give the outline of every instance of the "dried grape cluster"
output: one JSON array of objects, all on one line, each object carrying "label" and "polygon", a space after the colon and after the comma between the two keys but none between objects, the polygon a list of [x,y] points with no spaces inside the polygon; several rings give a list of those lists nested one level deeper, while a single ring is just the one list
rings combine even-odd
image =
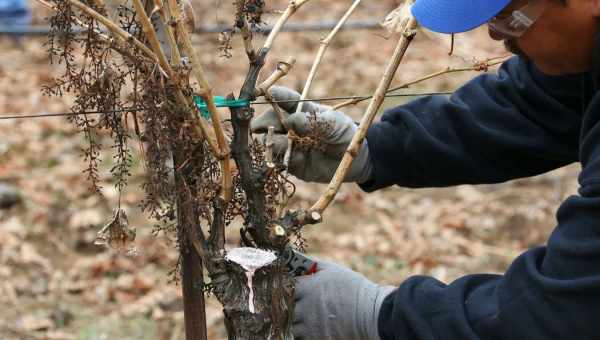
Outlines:
[{"label": "dried grape cluster", "polygon": [[[178,193],[174,173],[179,173],[185,180],[186,198],[196,211],[199,224],[210,230],[218,208],[226,225],[230,225],[238,217],[247,222],[249,213],[240,173],[234,170],[232,197],[228,202],[220,201],[222,175],[218,160],[211,153],[205,141],[197,139],[191,127],[194,123],[190,117],[190,110],[176,103],[173,85],[159,65],[135,48],[121,44],[103,34],[97,21],[76,9],[66,0],[52,0],[57,14],[50,19],[52,31],[47,44],[51,61],[64,67],[64,73],[50,86],[43,88],[47,95],[58,96],[68,93],[75,94],[74,114],[97,110],[98,115],[81,114],[72,116],[71,120],[81,131],[88,142],[83,154],[87,164],[85,172],[94,190],[101,194],[99,167],[104,143],[113,151],[111,174],[118,192],[125,190],[134,160],[131,144],[138,143],[144,160],[145,180],[142,185],[145,195],[140,204],[142,210],[158,222],[153,229],[154,235],[163,232],[177,236],[179,246],[187,237],[185,231],[177,229],[177,203]],[[262,220],[267,222],[278,218],[296,188],[283,174],[283,167],[269,168],[265,162],[263,145],[252,140],[249,146],[254,172],[259,173],[264,190],[266,209]],[[119,6],[116,11],[116,21],[119,27],[143,43],[148,40],[134,11],[127,6]],[[264,1],[238,1],[239,15],[252,25],[260,24]],[[189,83],[189,67],[174,68],[186,96],[195,93]],[[107,9],[90,0],[84,3],[99,13],[108,16]],[[74,34],[71,29],[75,24],[86,28],[83,34]]]},{"label": "dried grape cluster", "polygon": [[[72,108],[74,114],[70,119],[81,131],[87,141],[87,146],[83,151],[87,166],[85,172],[94,190],[101,193],[99,167],[102,161],[101,154],[105,143],[113,151],[111,172],[116,189],[120,192],[126,187],[133,163],[132,142],[139,143],[145,163],[146,179],[143,185],[146,195],[141,205],[143,209],[160,222],[163,230],[172,231],[175,218],[175,195],[173,179],[173,150],[180,147],[192,162],[202,158],[205,153],[203,143],[194,139],[189,127],[191,123],[187,108],[182,108],[175,103],[172,85],[158,64],[131,46],[108,37],[102,32],[96,19],[81,12],[65,0],[52,0],[56,15],[50,18],[51,32],[47,45],[51,61],[64,69],[63,74],[50,85],[44,88],[45,94],[57,97],[70,92],[75,96],[75,103]],[[125,6],[119,6],[116,11],[119,27],[141,42],[147,40],[133,10]],[[95,1],[85,1],[86,5],[103,15],[108,16],[107,10]],[[81,34],[72,33],[73,26],[83,26],[86,30]],[[96,115],[83,114],[90,111],[100,113]],[[187,85],[185,90],[192,91]]]},{"label": "dried grape cluster", "polygon": [[295,193],[295,185],[285,176],[281,161],[276,161],[273,167],[269,167],[266,162],[265,153],[265,145],[256,138],[251,145],[251,153],[253,157],[253,166],[258,171],[262,171],[264,180],[264,184],[266,203],[266,211],[268,215],[268,220],[272,220],[278,218],[281,214],[283,209],[289,200]]},{"label": "dried grape cluster", "polygon": [[303,150],[317,150],[323,152],[325,151],[326,144],[325,144],[333,130],[333,126],[331,122],[324,119],[319,119],[316,113],[310,112],[308,115],[308,119],[309,133],[303,136],[293,135],[291,137],[294,141],[294,147]]},{"label": "dried grape cluster", "polygon": [[[111,146],[115,151],[115,163],[111,170],[119,192],[126,186],[132,159],[131,151],[128,144],[129,135],[126,120],[120,112],[131,104],[123,99],[122,92],[128,81],[133,80],[135,69],[134,64],[144,68],[143,61],[120,58],[116,58],[117,44],[109,40],[100,32],[98,23],[92,18],[83,16],[80,20],[76,18],[74,10],[66,0],[55,0],[54,4],[58,13],[50,19],[51,29],[50,37],[46,45],[52,62],[64,67],[64,74],[51,85],[43,88],[44,94],[59,96],[66,92],[76,93],[76,99],[72,109],[75,114],[92,110],[102,112],[99,116],[84,115],[74,115],[70,119],[85,135],[89,143],[84,152],[87,167],[85,171],[94,191],[100,192],[98,168],[100,162],[101,132],[108,132],[114,141]],[[74,34],[71,28],[75,25],[84,25],[88,27],[84,34]],[[90,7],[101,13],[105,13],[105,9],[90,3]],[[135,27],[131,26],[126,28],[133,31]]]},{"label": "dried grape cluster", "polygon": [[240,1],[238,6],[242,6],[241,11],[251,25],[260,25],[262,22],[262,17],[265,4],[265,1],[261,0],[249,0],[245,1]]},{"label": "dried grape cluster", "polygon": [[229,58],[233,55],[231,53],[232,47],[231,42],[236,32],[243,31],[252,32],[252,30],[262,25],[263,24],[262,17],[264,12],[265,2],[264,0],[236,0],[234,4],[236,9],[235,21],[231,29],[221,32],[219,40],[220,42],[219,51],[222,57]]}]

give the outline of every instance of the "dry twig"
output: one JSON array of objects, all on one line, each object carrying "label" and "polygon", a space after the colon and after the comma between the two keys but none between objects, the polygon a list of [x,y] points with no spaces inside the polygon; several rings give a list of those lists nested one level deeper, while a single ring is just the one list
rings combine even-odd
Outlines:
[{"label": "dry twig", "polygon": [[177,29],[177,32],[184,50],[190,59],[191,63],[192,71],[201,89],[199,94],[202,99],[207,103],[207,107],[211,117],[218,146],[218,151],[215,156],[220,159],[222,174],[222,196],[225,201],[230,201],[232,194],[232,184],[231,171],[229,159],[230,152],[227,139],[226,139],[222,125],[220,116],[217,110],[212,93],[212,89],[206,78],[200,59],[192,45],[189,35],[181,19],[181,12],[175,0],[167,0],[169,5],[169,9]]},{"label": "dry twig", "polygon": [[273,158],[273,147],[274,143],[273,139],[274,135],[274,128],[273,126],[269,126],[266,138],[265,145],[265,162],[267,166],[267,167],[271,169],[275,167],[275,164]]},{"label": "dry twig", "polygon": [[270,103],[272,107],[276,114],[279,121],[286,131],[289,129],[289,128],[286,121],[286,115],[281,109],[277,103],[275,103],[275,100],[270,91],[268,91],[264,93],[264,95],[265,99]]},{"label": "dry twig", "polygon": [[253,60],[256,56],[256,52],[253,46],[252,42],[253,34],[251,29],[250,29],[248,21],[246,17],[242,15],[239,19],[240,19],[242,24],[240,28],[242,35],[243,42],[245,50],[249,60]]},{"label": "dry twig", "polygon": [[310,209],[310,210],[321,214],[333,200],[339,189],[349,169],[351,164],[361,147],[367,131],[384,99],[387,91],[395,73],[408,47],[412,41],[416,33],[417,21],[411,16],[404,32],[400,37],[391,59],[378,86],[373,98],[361,120],[360,125],[340,163],[336,172],[326,190],[315,204]]},{"label": "dry twig", "polygon": [[273,44],[275,39],[281,30],[283,26],[294,13],[303,5],[310,0],[291,0],[288,6],[281,16],[275,24],[272,29],[263,46],[263,49],[269,50]]},{"label": "dry twig", "polygon": [[[141,0],[132,0],[134,6],[138,17],[142,26],[142,28],[146,36],[155,55],[158,59],[159,64],[167,74],[173,81],[174,78],[174,74],[168,61],[162,50],[160,42],[158,39],[155,31],[151,21],[144,9],[144,5],[142,4]],[[72,1],[78,1],[76,0],[69,0]]]},{"label": "dry twig", "polygon": [[171,56],[171,62],[175,63],[176,66],[181,66],[181,56],[177,44],[175,35],[169,22],[169,18],[165,9],[164,3],[160,0],[155,0],[156,9],[159,13],[159,14],[163,28],[166,34],[168,44],[170,48]]},{"label": "dry twig", "polygon": [[[359,4],[360,4],[361,0],[355,0],[353,3],[326,38],[321,40],[319,49],[310,71],[301,95],[300,101],[297,105],[296,112],[302,112],[304,101],[308,95],[311,86],[319,66],[330,43],[341,28]],[[292,131],[288,131],[288,142],[284,157],[284,165],[285,169],[284,177],[287,177],[290,157],[294,146],[293,134]],[[278,116],[283,124],[282,116],[278,111]]]},{"label": "dry twig", "polygon": [[[444,75],[454,73],[472,71],[487,71],[488,68],[502,63],[507,59],[497,60],[499,58],[492,58],[482,62],[476,62],[472,67],[454,68],[447,67],[441,70],[419,78],[414,80],[409,81],[398,86],[389,89],[386,93],[390,93],[401,89],[405,89],[416,84]],[[372,96],[363,97],[347,100],[332,107],[332,110],[338,110],[344,107],[357,104],[368,99],[372,98]]]},{"label": "dry twig", "polygon": [[[136,47],[140,49],[146,56],[155,61],[158,61],[157,57],[150,49],[129,33],[122,29],[114,23],[109,19],[92,9],[83,3],[77,0],[68,0],[71,4],[79,9],[84,13],[89,16],[95,19],[99,22],[103,24],[110,32],[121,40],[128,43],[130,42]],[[54,9],[55,8],[44,1],[37,0],[45,6],[49,7]]]},{"label": "dry twig", "polygon": [[[340,29],[345,23],[357,7],[360,4],[361,0],[355,0],[340,20],[326,38],[321,40],[319,49],[316,56],[315,60],[313,63],[306,82],[301,95],[301,101],[307,98],[310,88],[315,77],[319,66],[321,63],[324,55],[330,43],[333,39]],[[301,112],[303,107],[304,102],[300,101],[297,106],[296,112]]]},{"label": "dry twig", "polygon": [[[96,29],[94,31],[100,39],[101,39],[105,42],[109,43],[110,41],[110,37],[104,34],[100,31],[100,30]],[[50,10],[57,11],[56,7],[44,0],[35,0],[39,3]],[[78,18],[72,18],[77,24],[78,25],[86,29],[89,29],[89,25],[86,24]]]},{"label": "dry twig", "polygon": [[294,65],[296,60],[292,57],[288,57],[288,59],[284,62],[279,62],[275,71],[264,81],[256,88],[255,95],[258,96],[264,96],[266,100],[270,103],[278,118],[282,126],[287,130],[288,128],[287,124],[285,120],[286,116],[278,105],[275,100],[270,91],[270,89],[276,82],[289,73],[291,69]]},{"label": "dry twig", "polygon": [[[163,51],[151,21],[146,13],[143,5],[140,0],[133,0],[133,4],[140,19],[142,27],[156,56],[160,65],[172,82],[175,87],[175,92],[176,98],[181,106],[193,112],[196,112],[192,97],[184,95],[180,82],[177,78]],[[201,131],[195,131],[201,133],[209,145],[215,157],[222,158],[221,151],[214,140],[214,134],[212,130],[203,119],[192,113],[191,118],[198,123]],[[194,125],[194,129],[199,126]],[[69,0],[73,1],[77,0]]]},{"label": "dry twig", "polygon": [[287,170],[289,166],[290,159],[294,144],[294,138],[298,136],[292,131],[294,130],[288,130],[287,139],[287,147],[284,156],[283,161],[283,165],[285,169],[285,172],[284,177],[288,178],[287,177]]},{"label": "dry twig", "polygon": [[284,61],[280,61],[277,65],[276,70],[265,80],[259,85],[256,88],[255,96],[261,96],[265,95],[272,86],[282,78],[288,74],[295,64],[296,60],[294,57],[289,57]]}]

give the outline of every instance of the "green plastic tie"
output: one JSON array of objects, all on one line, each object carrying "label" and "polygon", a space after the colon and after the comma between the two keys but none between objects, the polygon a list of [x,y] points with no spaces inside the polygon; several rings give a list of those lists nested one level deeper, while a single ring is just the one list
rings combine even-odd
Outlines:
[{"label": "green plastic tie", "polygon": [[[216,107],[246,107],[250,105],[250,101],[247,99],[228,99],[222,96],[214,96],[213,98]],[[210,119],[210,114],[208,109],[207,104],[200,96],[194,96],[194,102],[198,109],[200,109],[202,116],[206,119]]]}]

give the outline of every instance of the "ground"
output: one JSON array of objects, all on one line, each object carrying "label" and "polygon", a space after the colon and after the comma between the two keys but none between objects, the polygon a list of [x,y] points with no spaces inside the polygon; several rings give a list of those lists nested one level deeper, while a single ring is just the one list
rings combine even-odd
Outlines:
[{"label": "ground", "polygon": [[[102,170],[104,187],[102,198],[90,192],[82,170],[85,166],[80,152],[85,142],[75,128],[62,117],[0,120],[0,181],[16,186],[22,194],[22,204],[0,212],[0,307],[0,339],[179,339],[183,338],[180,286],[170,280],[177,257],[173,242],[164,236],[151,236],[152,224],[137,208],[142,195],[138,185],[144,180],[140,157],[121,203],[137,231],[136,254],[116,253],[93,244],[96,233],[112,215],[118,197],[109,177],[110,153],[106,152]],[[544,243],[555,224],[555,211],[565,197],[575,192],[578,166],[574,165],[542,176],[494,185],[412,190],[395,187],[367,195],[353,185],[345,185],[333,206],[325,214],[325,223],[305,228],[309,255],[346,264],[378,282],[397,285],[409,275],[430,275],[447,282],[466,274],[484,272],[501,273],[521,251]],[[61,99],[44,97],[40,91],[60,70],[60,66],[48,64],[43,38],[24,38],[18,41],[0,36],[0,115],[16,115],[67,112],[72,98],[67,95]],[[332,43],[315,82],[311,97],[366,94],[373,92],[395,43],[384,30],[344,31]],[[421,32],[397,73],[394,85],[451,66],[470,66],[474,61],[506,54],[500,46],[486,39],[484,29],[457,36],[454,56],[448,56],[450,38]],[[232,59],[224,59],[217,53],[218,35],[195,35],[194,42],[199,49],[216,94],[222,95],[239,90],[248,64],[239,41],[235,41]],[[271,54],[264,72],[274,69],[275,63],[291,55],[298,59],[295,68],[282,84],[297,88],[302,86],[324,32],[282,33]],[[340,17],[349,2],[311,0],[292,21],[332,20]],[[231,22],[230,4],[219,0],[204,2],[196,0],[194,5],[203,25]],[[447,91],[455,88],[477,74],[468,72],[434,79],[404,91]],[[394,1],[378,1],[362,4],[352,19],[381,19],[398,4]],[[225,339],[219,304],[211,297],[206,308],[210,339]],[[296,181],[298,189],[293,205],[306,207],[315,201],[324,186]],[[34,4],[35,23],[42,23],[49,12]],[[286,1],[266,1],[269,9],[283,9]],[[364,109],[363,105],[346,110],[357,119]],[[387,100],[384,107],[400,104],[400,100]],[[272,23],[277,15],[271,14],[264,18]],[[232,236],[230,242],[233,247],[237,239]]]}]

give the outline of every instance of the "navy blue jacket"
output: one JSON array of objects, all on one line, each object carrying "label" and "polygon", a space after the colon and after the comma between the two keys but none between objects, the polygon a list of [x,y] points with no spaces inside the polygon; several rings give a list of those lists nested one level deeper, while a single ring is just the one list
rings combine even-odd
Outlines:
[{"label": "navy blue jacket", "polygon": [[557,213],[558,224],[545,246],[531,249],[516,258],[504,275],[468,275],[448,284],[423,276],[411,277],[384,301],[379,316],[379,332],[382,340],[473,340],[600,339],[600,94],[594,72],[567,76],[546,76],[524,59],[516,57],[504,63],[498,73],[481,75],[460,88],[450,97],[426,97],[388,111],[367,133],[368,144],[374,167],[374,179],[361,187],[368,191],[396,184],[407,187],[436,187],[464,184],[494,183],[540,174],[573,162],[581,162],[579,195],[569,197],[560,207]]}]

